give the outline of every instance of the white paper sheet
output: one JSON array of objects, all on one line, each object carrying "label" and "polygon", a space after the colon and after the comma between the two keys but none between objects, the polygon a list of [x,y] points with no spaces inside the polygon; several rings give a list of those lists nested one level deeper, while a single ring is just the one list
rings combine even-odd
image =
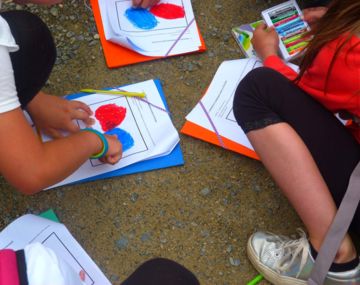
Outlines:
[{"label": "white paper sheet", "polygon": [[173,4],[184,8],[185,15],[183,18],[173,19],[167,19],[155,17],[157,22],[156,26],[150,29],[139,28],[132,23],[126,15],[126,10],[132,8],[132,0],[99,0],[99,6],[106,39],[146,56],[166,56],[191,52],[198,51],[201,43],[190,0],[173,0],[161,1],[157,4]]},{"label": "white paper sheet", "polygon": [[[90,177],[116,170],[137,162],[167,155],[174,149],[179,142],[179,136],[177,131],[174,127],[156,86],[153,80],[149,80],[143,82],[123,87],[122,90],[134,92],[145,92],[146,96],[143,100],[135,98],[115,95],[93,94],[75,99],[86,103],[91,108],[94,114],[99,107],[110,104],[126,108],[126,117],[117,128],[124,130],[130,134],[134,141],[134,145],[123,152],[123,156],[117,164],[113,165],[105,164],[96,159],[90,159],[83,164],[78,170],[62,181],[48,188],[48,189],[81,180]],[[98,120],[92,127],[100,132],[104,133]],[[80,128],[85,128],[82,122],[78,121]],[[43,135],[43,141],[47,141],[51,139]]]},{"label": "white paper sheet", "polygon": [[[220,65],[207,91],[201,100],[202,103],[211,119],[212,122],[220,135],[226,138],[253,150],[253,148],[245,134],[236,121],[233,112],[233,101],[236,89],[241,80],[245,77],[246,74],[255,68],[263,66],[259,58],[250,58],[248,59],[244,59],[225,61]],[[214,132],[214,128],[200,104],[198,103],[192,111],[187,115],[186,120],[190,121],[195,124]],[[289,66],[296,70],[298,67],[290,63]]]},{"label": "white paper sheet", "polygon": [[27,214],[17,219],[5,228],[0,234],[0,249],[8,248],[9,249],[18,250],[22,249],[27,245],[33,243],[38,242],[51,249],[61,258],[69,264],[76,272],[80,272],[82,269],[85,273],[85,279],[84,281],[86,285],[112,285],[94,262],[88,255],[63,224],[52,221],[44,218],[29,214]]}]

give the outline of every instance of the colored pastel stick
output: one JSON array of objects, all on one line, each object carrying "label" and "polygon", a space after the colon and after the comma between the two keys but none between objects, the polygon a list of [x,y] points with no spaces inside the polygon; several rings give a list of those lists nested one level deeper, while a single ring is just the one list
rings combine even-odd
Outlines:
[{"label": "colored pastel stick", "polygon": [[291,30],[298,29],[302,28],[304,25],[305,24],[301,21],[297,20],[297,21],[291,24],[286,25],[284,26],[280,26],[276,28],[277,32],[281,34]]},{"label": "colored pastel stick", "polygon": [[299,13],[295,10],[291,11],[290,11],[285,14],[280,15],[277,17],[273,19],[270,20],[274,23],[276,23],[282,20],[290,17],[294,15],[296,15]]},{"label": "colored pastel stick", "polygon": [[293,21],[290,22],[283,25],[281,25],[274,28],[278,31],[283,31],[291,29],[302,24],[304,24],[304,23],[299,17],[297,18]]},{"label": "colored pastel stick", "polygon": [[302,23],[296,26],[291,29],[281,32],[277,32],[281,35],[280,36],[284,37],[282,36],[287,36],[295,32],[297,32],[303,28],[304,27],[304,23]]},{"label": "colored pastel stick", "polygon": [[302,47],[298,49],[290,52],[288,53],[291,57],[292,56],[299,53],[300,52],[306,48],[304,47]]},{"label": "colored pastel stick", "polygon": [[276,25],[276,29],[285,30],[283,29],[288,29],[302,22],[302,20],[298,17],[296,17],[296,18],[281,25],[277,26]]},{"label": "colored pastel stick", "polygon": [[293,20],[297,18],[298,17],[300,16],[296,15],[298,14],[294,15],[290,17],[279,21],[275,23],[274,24],[275,28],[276,27],[280,25],[284,24]]},{"label": "colored pastel stick", "polygon": [[288,48],[287,50],[290,52],[299,48],[307,45],[309,43],[305,42],[301,42],[297,44]]},{"label": "colored pastel stick", "polygon": [[298,39],[298,40],[291,42],[287,44],[285,44],[285,46],[287,49],[296,45],[300,43],[305,42],[307,43],[308,42],[302,39]]},{"label": "colored pastel stick", "polygon": [[281,37],[282,41],[288,39],[297,35],[300,35],[305,33],[308,32],[305,26],[303,29],[294,31],[294,32],[287,33],[286,35]]},{"label": "colored pastel stick", "polygon": [[146,96],[147,95],[143,92],[132,92],[117,90],[106,90],[88,89],[83,89],[79,92],[92,93],[106,94],[113,95],[120,95],[130,97],[140,97],[142,98]]},{"label": "colored pastel stick", "polygon": [[263,280],[263,276],[261,275],[257,275],[256,277],[246,284],[249,285],[256,285],[261,281]]},{"label": "colored pastel stick", "polygon": [[283,43],[286,44],[297,40],[301,38],[304,33],[300,34],[298,34],[294,36],[282,39]]},{"label": "colored pastel stick", "polygon": [[292,11],[294,11],[294,7],[290,7],[292,6],[288,7],[285,7],[281,9],[274,11],[269,14],[269,16],[273,19],[277,18],[282,15],[288,13]]},{"label": "colored pastel stick", "polygon": [[289,52],[288,51],[289,55],[293,55],[298,53],[305,49],[306,47],[306,45],[302,46]]}]

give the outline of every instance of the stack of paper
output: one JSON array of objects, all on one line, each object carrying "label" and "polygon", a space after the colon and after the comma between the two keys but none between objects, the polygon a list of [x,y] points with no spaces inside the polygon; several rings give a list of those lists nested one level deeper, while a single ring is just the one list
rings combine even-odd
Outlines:
[{"label": "stack of paper", "polygon": [[[186,120],[181,132],[191,136],[239,153],[255,159],[259,159],[242,129],[236,122],[233,112],[233,102],[236,89],[242,79],[253,69],[263,66],[261,60],[255,57],[251,58],[227,61],[223,62],[218,69],[210,85],[205,94],[191,112],[187,115]],[[290,63],[286,64],[298,73],[298,66]]]},{"label": "stack of paper", "polygon": [[92,7],[98,29],[106,60],[109,67],[116,67],[139,62],[150,60],[157,58],[201,51],[205,51],[205,46],[197,27],[190,0],[173,0],[161,1],[153,7],[146,9],[132,7],[132,0],[119,1],[115,0],[91,0]]},{"label": "stack of paper", "polygon": [[233,112],[233,100],[236,89],[239,83],[245,75],[253,69],[262,66],[261,61],[255,57],[248,59],[243,59],[227,61],[223,62],[218,69],[206,93],[195,107],[186,118],[186,122],[181,131],[183,133],[234,151],[256,159],[258,158],[246,136],[236,121]]},{"label": "stack of paper", "polygon": [[[96,123],[91,127],[105,134],[116,135],[123,145],[123,156],[121,160],[114,165],[105,164],[97,159],[90,159],[83,164],[78,170],[62,181],[48,188],[55,187],[91,178],[98,179],[142,171],[183,164],[182,154],[179,145],[179,136],[177,131],[173,125],[168,111],[162,97],[162,91],[159,81],[150,80],[122,87],[121,90],[132,92],[145,92],[146,98],[130,97],[115,95],[93,94],[89,95],[83,94],[69,97],[85,103],[92,109]],[[130,171],[120,172],[118,171],[126,168],[131,165],[135,165]],[[86,127],[81,121],[77,121],[81,129]],[[47,141],[51,138],[42,135],[43,141]]]},{"label": "stack of paper", "polygon": [[111,285],[110,281],[105,276],[94,262],[74,238],[64,225],[44,218],[29,214],[27,214],[17,219],[4,229],[0,234],[0,249],[10,249],[17,250],[24,249],[25,246],[29,244],[38,242],[53,250],[57,256],[61,258],[73,268],[75,272],[83,272],[85,276],[84,284],[89,285]]}]

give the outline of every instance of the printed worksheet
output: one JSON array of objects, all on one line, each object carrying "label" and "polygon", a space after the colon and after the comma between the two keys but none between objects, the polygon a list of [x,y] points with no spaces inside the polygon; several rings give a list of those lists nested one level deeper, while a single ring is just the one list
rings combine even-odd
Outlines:
[{"label": "printed worksheet", "polygon": [[17,219],[5,228],[0,234],[0,249],[9,249],[18,250],[22,249],[29,244],[38,242],[51,249],[61,258],[69,264],[75,271],[80,273],[82,271],[85,275],[84,283],[87,285],[111,285],[110,281],[105,276],[94,262],[88,255],[63,224],[59,223],[37,216],[31,214],[27,214]]},{"label": "printed worksheet", "polygon": [[[156,85],[152,79],[147,81],[126,86],[120,89],[131,92],[145,92],[146,98],[128,97],[117,95],[93,94],[77,98],[76,100],[86,103],[92,110],[94,114],[95,123],[92,128],[105,134],[116,135],[122,144],[123,150],[123,155],[120,161],[114,165],[105,164],[97,159],[90,159],[83,164],[79,169],[62,181],[47,189],[67,184],[122,168],[134,163],[163,156],[170,154],[179,142],[179,136],[177,131],[173,125],[169,114],[162,100]],[[86,127],[82,121],[76,121],[81,129]],[[42,134],[43,141],[47,141],[51,139]]]},{"label": "printed worksheet", "polygon": [[[220,65],[206,93],[192,111],[188,115],[185,119],[212,132],[216,132],[221,136],[240,144],[252,150],[254,150],[245,134],[236,121],[233,112],[233,101],[236,89],[241,80],[252,70],[263,65],[262,64],[261,60],[255,57],[254,58],[225,61]],[[297,66],[288,62],[290,67],[297,71]]]},{"label": "printed worksheet", "polygon": [[131,0],[99,0],[100,11],[106,40],[111,41],[146,56],[167,56],[191,52],[198,51],[201,43],[190,0],[172,0],[162,1],[148,9],[138,8],[133,8]]},{"label": "printed worksheet", "polygon": [[245,59],[226,61],[223,62],[218,69],[206,93],[200,101],[185,119],[190,121],[211,131],[214,131],[214,125],[220,135],[243,145],[248,148],[253,150],[253,149],[245,134],[236,122],[233,112],[233,100],[236,89],[239,83],[245,75],[253,69],[262,66],[261,60],[255,58]]}]

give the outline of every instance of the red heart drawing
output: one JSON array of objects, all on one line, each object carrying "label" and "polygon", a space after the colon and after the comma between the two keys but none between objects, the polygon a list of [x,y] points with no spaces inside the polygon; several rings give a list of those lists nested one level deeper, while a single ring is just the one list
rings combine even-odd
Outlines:
[{"label": "red heart drawing", "polygon": [[126,108],[119,106],[115,104],[105,104],[107,105],[100,106],[95,112],[95,116],[100,123],[100,124],[102,128],[105,132],[110,130],[120,125],[126,116]]},{"label": "red heart drawing", "polygon": [[158,17],[170,20],[173,19],[177,19],[186,17],[185,16],[185,12],[183,7],[181,6],[176,5],[167,3],[162,3],[151,7],[150,11],[152,14]]}]

